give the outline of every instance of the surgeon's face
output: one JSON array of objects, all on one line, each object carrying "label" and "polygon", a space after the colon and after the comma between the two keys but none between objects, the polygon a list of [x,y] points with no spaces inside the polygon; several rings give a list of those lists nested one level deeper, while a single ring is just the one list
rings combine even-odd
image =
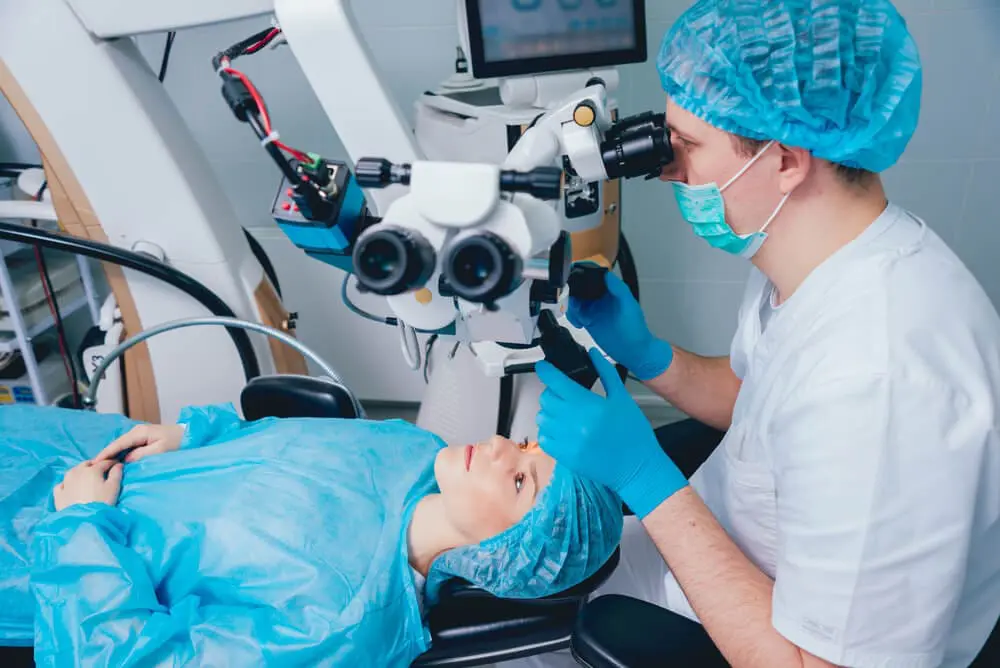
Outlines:
[{"label": "surgeon's face", "polygon": [[[662,172],[661,181],[680,181],[693,186],[714,182],[721,188],[746,165],[751,158],[739,150],[731,135],[709,124],[667,99],[666,118],[676,159]],[[781,196],[779,173],[782,158],[777,146],[772,145],[752,166],[723,192],[727,221],[738,234],[756,232],[772,213]]]},{"label": "surgeon's face", "polygon": [[536,498],[551,478],[555,465],[555,460],[535,446],[527,449],[523,445],[499,436],[495,436],[487,441],[474,445],[446,448],[440,451],[435,462],[435,475],[442,494],[447,518],[470,545],[500,533],[520,521],[532,507]]}]

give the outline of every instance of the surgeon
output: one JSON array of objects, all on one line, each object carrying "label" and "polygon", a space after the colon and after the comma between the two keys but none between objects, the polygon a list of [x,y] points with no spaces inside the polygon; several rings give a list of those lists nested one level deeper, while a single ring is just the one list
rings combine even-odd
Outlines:
[{"label": "surgeon", "polygon": [[576,475],[537,449],[499,437],[465,447],[446,447],[436,436],[401,421],[290,419],[241,420],[231,406],[185,408],[177,425],[138,425],[119,416],[21,406],[0,408],[0,645],[33,645],[36,665],[49,667],[248,666],[378,666],[405,668],[430,645],[424,606],[437,603],[443,583],[457,576],[504,598],[540,598],[572,587],[602,567],[617,546],[622,524],[621,500],[607,488]]},{"label": "surgeon", "polygon": [[560,463],[617,491],[638,519],[625,530],[622,565],[605,590],[629,593],[701,622],[721,656],[734,667],[957,667],[970,665],[1000,616],[1000,318],[971,273],[923,220],[888,201],[879,175],[899,159],[917,126],[923,80],[917,48],[904,20],[888,0],[698,0],[666,34],[657,60],[676,160],[662,173],[691,232],[715,249],[745,259],[752,267],[729,356],[711,359],[687,352],[654,335],[623,282],[608,275],[609,294],[594,302],[571,301],[568,317],[589,332],[600,347],[662,397],[700,422],[725,432],[723,440],[690,480],[661,447],[648,422],[604,359],[595,354],[606,396],[584,391],[548,364],[538,367],[545,389],[538,421],[541,446]]}]

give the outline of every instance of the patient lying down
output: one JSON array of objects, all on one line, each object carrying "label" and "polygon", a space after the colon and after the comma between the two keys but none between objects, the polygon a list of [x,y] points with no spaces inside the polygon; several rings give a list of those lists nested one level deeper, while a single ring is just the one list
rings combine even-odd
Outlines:
[{"label": "patient lying down", "polygon": [[443,582],[458,576],[501,597],[541,598],[570,587],[592,575],[612,553],[621,533],[620,501],[608,490],[572,475],[535,447],[497,437],[469,447],[446,447],[437,437],[402,421],[326,420],[313,419],[242,421],[230,406],[185,409],[178,426],[140,425],[118,416],[21,407],[0,408],[0,574],[0,645],[34,645],[37,665],[98,666],[212,665],[407,666],[430,645],[421,604],[434,605]]}]

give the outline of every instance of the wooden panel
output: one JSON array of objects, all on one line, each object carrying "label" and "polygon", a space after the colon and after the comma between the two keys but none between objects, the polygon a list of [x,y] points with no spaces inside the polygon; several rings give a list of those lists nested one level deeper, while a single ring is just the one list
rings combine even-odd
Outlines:
[{"label": "wooden panel", "polygon": [[[260,316],[263,324],[294,336],[294,332],[289,326],[289,314],[266,276],[255,291],[255,298]],[[269,346],[275,361],[275,366],[278,373],[308,375],[308,368],[305,360],[299,352],[273,337],[268,337]]]},{"label": "wooden panel", "polygon": [[[7,99],[37,145],[41,154],[54,207],[63,229],[70,235],[107,243],[107,237],[82,187],[42,119],[4,62],[0,58],[0,93]],[[159,404],[150,353],[144,342],[130,350],[125,358],[128,415],[137,420],[156,422],[160,420]],[[126,336],[139,332],[142,328],[133,297],[120,267],[104,263],[103,268],[121,313]]]},{"label": "wooden panel", "polygon": [[602,184],[602,203],[604,207],[604,212],[601,224],[597,227],[572,234],[573,262],[580,261],[586,259],[598,260],[603,257],[608,261],[613,261],[617,256],[619,243],[620,223],[620,179],[611,181],[607,181]]}]

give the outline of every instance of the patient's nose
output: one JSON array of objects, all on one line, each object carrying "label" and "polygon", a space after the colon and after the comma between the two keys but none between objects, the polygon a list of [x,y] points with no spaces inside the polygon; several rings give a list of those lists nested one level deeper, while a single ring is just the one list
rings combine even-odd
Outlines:
[{"label": "patient's nose", "polygon": [[502,461],[514,454],[515,448],[510,441],[499,436],[494,436],[487,442],[487,451],[492,461]]}]

